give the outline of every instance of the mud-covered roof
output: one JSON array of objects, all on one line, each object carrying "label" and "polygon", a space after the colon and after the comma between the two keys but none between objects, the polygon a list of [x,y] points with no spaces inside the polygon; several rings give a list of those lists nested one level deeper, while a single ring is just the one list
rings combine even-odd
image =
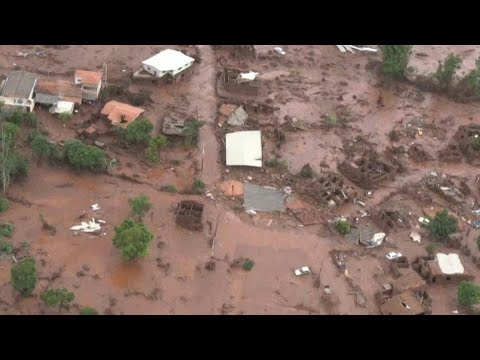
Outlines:
[{"label": "mud-covered roof", "polygon": [[381,306],[381,311],[383,315],[419,315],[424,313],[425,311],[422,305],[411,292],[405,292],[394,296]]}]

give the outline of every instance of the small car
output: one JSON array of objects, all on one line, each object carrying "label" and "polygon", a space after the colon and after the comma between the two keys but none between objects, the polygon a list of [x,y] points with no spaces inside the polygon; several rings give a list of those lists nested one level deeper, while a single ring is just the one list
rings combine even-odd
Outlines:
[{"label": "small car", "polygon": [[399,258],[403,256],[401,253],[393,252],[391,252],[386,255],[386,257],[387,259],[392,260]]},{"label": "small car", "polygon": [[308,274],[312,273],[311,272],[309,268],[310,267],[305,266],[300,268],[299,268],[294,271],[294,272],[296,276],[300,276]]},{"label": "small car", "polygon": [[276,46],[275,51],[282,55],[285,55],[286,53],[282,48],[278,47],[277,48]]}]

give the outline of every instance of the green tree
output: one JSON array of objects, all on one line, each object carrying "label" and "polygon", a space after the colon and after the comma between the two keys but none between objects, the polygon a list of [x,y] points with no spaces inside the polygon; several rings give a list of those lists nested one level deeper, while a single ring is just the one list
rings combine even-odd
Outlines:
[{"label": "green tree", "polygon": [[186,146],[194,146],[198,145],[200,128],[205,124],[203,121],[199,121],[195,119],[189,119],[185,124],[183,131],[182,130],[184,137],[184,142]]},{"label": "green tree", "polygon": [[251,271],[255,263],[254,262],[254,261],[248,258],[246,259],[245,259],[242,265],[242,268],[247,271]]},{"label": "green tree", "polygon": [[127,218],[119,227],[115,227],[115,234],[113,241],[114,246],[121,251],[123,258],[128,260],[140,257],[144,257],[148,255],[148,244],[153,240],[153,235],[143,223],[138,223]]},{"label": "green tree", "polygon": [[204,192],[205,188],[205,183],[200,179],[195,179],[194,183],[193,184],[193,192],[197,194],[201,194]]},{"label": "green tree", "polygon": [[166,137],[162,135],[150,139],[149,142],[149,146],[146,151],[146,155],[147,159],[150,163],[157,163],[160,159],[159,153],[161,149],[165,147],[168,143],[168,141]]},{"label": "green tree", "polygon": [[9,223],[5,223],[0,225],[0,237],[10,237],[12,236],[15,229],[15,225]]},{"label": "green tree", "polygon": [[8,255],[10,255],[13,251],[13,246],[9,243],[2,241],[0,241],[0,253],[4,253]]},{"label": "green tree", "polygon": [[382,70],[383,74],[392,78],[401,78],[403,77],[408,64],[409,58],[412,52],[412,45],[379,45],[383,58],[382,66]]},{"label": "green tree", "polygon": [[0,181],[2,184],[4,194],[13,179],[20,179],[27,176],[28,172],[28,161],[15,151],[15,147],[16,135],[18,131],[18,127],[14,124],[6,122],[2,122],[0,126]]},{"label": "green tree", "polygon": [[10,205],[8,199],[7,199],[4,197],[0,197],[0,213],[4,212],[8,209]]},{"label": "green tree", "polygon": [[434,76],[439,82],[441,88],[446,89],[450,86],[453,80],[455,74],[460,68],[463,60],[460,56],[452,53],[449,53],[447,57],[443,61],[439,61],[439,65],[436,72]]},{"label": "green tree", "polygon": [[335,227],[336,231],[342,235],[345,235],[350,233],[351,231],[351,224],[346,220],[345,220],[341,219],[343,220],[339,220],[335,223]]},{"label": "green tree", "polygon": [[13,123],[19,126],[24,125],[24,124],[30,127],[35,128],[37,127],[38,121],[37,117],[34,113],[17,111],[12,111],[14,112],[10,112],[5,115],[5,119],[9,122]]},{"label": "green tree", "polygon": [[460,304],[468,307],[472,307],[472,306],[480,303],[480,286],[479,286],[472,282],[466,281],[462,281],[458,287],[458,300]]},{"label": "green tree", "polygon": [[453,217],[448,215],[447,208],[442,211],[437,213],[433,219],[429,219],[430,223],[427,226],[427,228],[430,232],[433,238],[437,240],[445,240],[451,234],[456,232],[458,227],[457,220]]},{"label": "green tree", "polygon": [[465,96],[480,96],[480,57],[476,59],[475,64],[476,65],[474,69],[468,73],[465,77],[461,82],[461,86],[465,87],[464,93],[465,91]]},{"label": "green tree", "polygon": [[41,296],[41,300],[48,306],[54,308],[58,308],[60,312],[63,307],[67,308],[72,301],[73,301],[75,297],[73,293],[68,291],[65,287],[60,289],[50,289],[44,292]]},{"label": "green tree", "polygon": [[98,315],[98,311],[91,307],[82,307],[80,310],[80,315]]},{"label": "green tree", "polygon": [[434,243],[427,245],[425,249],[426,249],[427,253],[429,256],[433,256],[437,250],[438,249],[438,245]]},{"label": "green tree", "polygon": [[480,151],[480,137],[475,138],[472,142],[472,146],[475,151]]},{"label": "green tree", "polygon": [[142,144],[145,145],[149,144],[151,134],[153,130],[153,125],[151,121],[145,118],[139,118],[127,125],[126,129],[119,130],[121,139],[126,143],[130,145],[138,145]]},{"label": "green tree", "polygon": [[48,140],[44,135],[38,134],[34,136],[34,137],[30,144],[30,146],[33,152],[36,156],[40,158],[47,159],[50,157],[51,151],[50,144]]},{"label": "green tree", "polygon": [[141,195],[137,197],[129,199],[129,203],[131,210],[131,215],[136,218],[140,220],[142,219],[146,212],[147,212],[151,209],[152,205],[149,198],[145,195]]},{"label": "green tree", "polygon": [[107,161],[105,152],[101,149],[95,146],[90,145],[86,145],[80,141],[73,139],[75,140],[70,140],[65,143],[64,151],[64,155],[66,159],[74,168],[79,169],[89,169],[96,172],[101,171],[105,169],[107,165]]},{"label": "green tree", "polygon": [[36,285],[37,279],[37,274],[35,265],[35,261],[32,257],[27,257],[22,259],[11,268],[11,280],[13,288],[25,297],[29,296],[33,291]]}]

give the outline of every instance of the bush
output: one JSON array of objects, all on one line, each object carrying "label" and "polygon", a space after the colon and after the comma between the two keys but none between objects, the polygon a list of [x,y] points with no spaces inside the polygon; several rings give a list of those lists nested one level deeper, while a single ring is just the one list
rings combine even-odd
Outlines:
[{"label": "bush", "polygon": [[74,300],[75,297],[73,293],[68,291],[65,287],[61,289],[50,289],[46,291],[41,295],[41,299],[47,306],[61,310],[62,307],[68,307],[70,303]]},{"label": "bush", "polygon": [[185,124],[183,131],[184,138],[184,142],[186,146],[195,146],[198,144],[200,128],[205,124],[203,121],[199,121],[195,119],[189,119]]},{"label": "bush", "polygon": [[29,162],[26,158],[21,155],[17,153],[14,153],[11,157],[10,162],[11,160],[11,166],[10,175],[13,179],[20,180],[24,179],[28,176],[29,170]]},{"label": "bush", "polygon": [[15,140],[17,135],[19,131],[19,127],[14,123],[10,122],[3,122],[3,131],[5,132],[6,136],[14,140]]},{"label": "bush", "polygon": [[288,162],[287,160],[271,159],[272,160],[267,160],[265,163],[266,166],[269,167],[285,170],[287,170],[289,166]]},{"label": "bush", "polygon": [[129,203],[131,210],[131,215],[139,219],[143,218],[144,214],[150,210],[152,206],[152,204],[147,196],[143,195],[141,195],[135,198],[129,199]]},{"label": "bush", "polygon": [[0,237],[10,237],[12,236],[15,229],[15,227],[14,225],[9,223],[5,223],[0,225]]},{"label": "bush", "polygon": [[461,91],[465,97],[480,96],[480,56],[475,62],[476,66],[473,70],[468,73],[462,80],[459,85]]},{"label": "bush", "polygon": [[480,151],[480,137],[475,138],[472,142],[472,146],[475,151]]},{"label": "bush", "polygon": [[139,118],[127,125],[126,129],[119,130],[122,140],[126,143],[130,145],[139,145],[141,144],[145,145],[149,144],[150,139],[150,135],[153,130],[153,125],[149,119],[143,118]]},{"label": "bush", "polygon": [[31,244],[27,241],[23,241],[21,244],[21,247],[26,250],[28,250],[30,248]]},{"label": "bush", "polygon": [[433,256],[436,252],[438,248],[438,245],[434,243],[427,245],[425,248],[429,256]]},{"label": "bush", "polygon": [[476,243],[479,250],[480,250],[480,235],[479,235],[476,240]]},{"label": "bush", "polygon": [[448,212],[445,208],[443,211],[437,213],[433,219],[429,219],[430,223],[426,226],[429,231],[434,239],[439,240],[444,240],[451,234],[456,232],[458,227],[457,224],[457,220],[453,217],[448,215]]},{"label": "bush", "polygon": [[198,179],[196,179],[193,184],[193,191],[198,194],[202,194],[205,189],[205,184],[202,180]]},{"label": "bush", "polygon": [[460,69],[463,60],[460,56],[450,53],[443,61],[439,61],[439,65],[436,72],[434,76],[439,82],[441,88],[446,89],[451,85],[454,76],[458,69]]},{"label": "bush", "polygon": [[146,151],[146,156],[148,161],[152,163],[157,163],[160,159],[159,152],[161,148],[165,147],[167,145],[168,141],[166,137],[162,135],[150,139],[149,142],[149,146]]},{"label": "bush", "polygon": [[254,264],[255,264],[253,260],[246,258],[248,259],[245,259],[242,265],[242,268],[247,271],[249,271],[253,268]]},{"label": "bush", "polygon": [[412,51],[412,45],[379,45],[383,57],[382,68],[382,73],[387,76],[393,78],[401,78],[403,77],[408,64],[408,61]]},{"label": "bush", "polygon": [[6,121],[10,122],[19,126],[23,125],[24,124],[30,127],[35,128],[37,127],[38,121],[37,117],[34,113],[17,111],[13,111],[13,112],[8,113],[4,116]]},{"label": "bush", "polygon": [[300,172],[300,175],[305,178],[313,178],[316,176],[315,171],[311,168],[309,164],[307,162],[307,164],[303,166]]},{"label": "bush", "polygon": [[8,209],[10,205],[8,199],[7,199],[4,197],[0,197],[0,213],[4,212]]},{"label": "bush", "polygon": [[146,227],[143,223],[137,223],[127,218],[119,227],[115,227],[115,234],[113,241],[114,246],[121,251],[123,258],[128,260],[140,257],[144,257],[148,255],[148,244],[153,240],[153,235]]},{"label": "bush", "polygon": [[325,118],[325,122],[330,125],[337,125],[338,123],[338,119],[335,115],[331,115],[327,114]]},{"label": "bush", "polygon": [[89,169],[93,171],[100,171],[105,169],[107,164],[105,152],[101,149],[95,146],[83,144],[80,140],[70,140],[65,143],[64,151],[64,155],[66,159],[74,168],[79,169]]},{"label": "bush", "polygon": [[468,307],[472,307],[472,306],[480,303],[480,286],[479,286],[472,282],[466,281],[462,281],[458,287],[458,300],[460,304]]},{"label": "bush", "polygon": [[2,241],[0,241],[0,253],[4,253],[8,255],[10,255],[13,251],[13,246],[9,243]]},{"label": "bush", "polygon": [[35,266],[35,261],[32,257],[28,257],[21,260],[12,267],[11,272],[11,280],[13,288],[25,297],[29,296],[33,291],[36,285],[37,279],[37,274]]},{"label": "bush", "polygon": [[98,315],[98,313],[94,308],[90,307],[82,307],[80,310],[80,315]]},{"label": "bush", "polygon": [[178,191],[177,187],[173,184],[169,184],[161,187],[161,190],[164,191],[171,193],[177,193]]},{"label": "bush", "polygon": [[50,144],[47,138],[43,135],[39,134],[35,134],[30,144],[30,146],[33,152],[36,156],[40,158],[47,159],[50,157]]},{"label": "bush", "polygon": [[335,227],[336,231],[342,235],[345,235],[350,233],[351,231],[351,224],[346,220],[339,220],[335,223]]},{"label": "bush", "polygon": [[60,113],[59,116],[58,115],[60,121],[64,124],[67,123],[71,118],[72,116],[73,115],[67,112],[62,112],[64,113]]}]

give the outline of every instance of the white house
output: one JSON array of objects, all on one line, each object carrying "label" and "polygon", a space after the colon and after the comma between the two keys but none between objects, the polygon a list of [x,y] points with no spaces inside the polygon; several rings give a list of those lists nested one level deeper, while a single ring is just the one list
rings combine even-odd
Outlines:
[{"label": "white house", "polygon": [[23,71],[15,71],[10,73],[0,86],[0,100],[6,108],[16,108],[22,110],[26,109],[31,112],[33,111],[35,103],[33,96],[35,88],[37,82],[37,78],[35,74]]},{"label": "white house", "polygon": [[170,49],[167,49],[162,51],[156,55],[142,62],[143,68],[144,71],[157,78],[161,78],[167,74],[174,78],[178,75],[186,70],[191,67],[195,59],[192,58],[182,53],[182,52]]},{"label": "white house", "polygon": [[98,99],[101,88],[102,87],[103,73],[83,70],[77,70],[74,75],[75,81],[75,85],[81,85],[82,91],[82,100],[94,101]]}]

